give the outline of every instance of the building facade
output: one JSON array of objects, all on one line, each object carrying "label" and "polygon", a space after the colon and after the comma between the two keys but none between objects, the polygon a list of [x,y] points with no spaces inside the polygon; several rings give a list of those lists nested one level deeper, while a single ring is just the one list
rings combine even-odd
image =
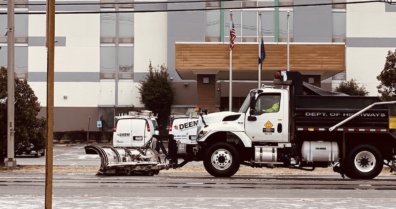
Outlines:
[{"label": "building facade", "polygon": [[[346,4],[344,0],[279,0],[208,2],[181,3],[169,2],[151,4],[146,1],[109,0],[93,1],[57,1],[55,31],[55,131],[86,130],[98,130],[95,122],[102,119],[105,130],[111,130],[113,115],[121,112],[144,108],[139,99],[140,95],[138,89],[140,82],[144,80],[150,63],[154,66],[166,65],[177,96],[171,111],[177,114],[184,113],[188,109],[198,105],[213,111],[228,110],[230,52],[229,54],[230,7],[237,36],[232,54],[233,72],[233,109],[236,110],[250,88],[257,88],[258,72],[258,41],[262,34],[265,42],[266,55],[261,76],[263,82],[270,80],[273,72],[287,69],[287,46],[289,46],[289,54],[290,70],[301,71],[306,81],[330,89],[338,82],[331,78],[342,80],[355,78],[357,82],[364,85],[371,95],[377,95],[376,86],[379,84],[375,77],[381,72],[388,51],[396,48],[396,24],[392,24],[396,17],[396,5],[384,3]],[[15,74],[22,79],[27,79],[43,107],[40,115],[45,116],[46,99],[47,53],[45,42],[46,26],[45,1],[15,0],[15,34],[16,38],[15,61]],[[7,26],[7,5],[3,3],[0,7],[0,33],[0,66],[7,66],[7,38],[5,34]],[[322,5],[306,6],[313,3]]]}]

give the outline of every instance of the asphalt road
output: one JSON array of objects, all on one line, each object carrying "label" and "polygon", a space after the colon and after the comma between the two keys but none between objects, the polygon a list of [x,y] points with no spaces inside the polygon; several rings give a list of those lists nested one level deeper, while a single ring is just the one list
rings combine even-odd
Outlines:
[{"label": "asphalt road", "polygon": [[[98,176],[91,172],[78,171],[74,172],[55,172],[53,180],[53,208],[137,208],[141,209],[148,208],[180,208],[184,209],[207,208],[329,208],[396,208],[396,176],[385,172],[373,180],[358,180],[342,179],[339,174],[328,172],[313,172],[309,173],[288,171],[275,169],[269,172],[264,169],[255,168],[254,171],[263,171],[263,173],[239,172],[231,178],[215,178],[206,173],[200,164],[189,165],[193,168],[199,170],[173,170],[161,171],[157,176]],[[45,172],[24,172],[20,170],[8,171],[3,169],[0,173],[0,208],[44,208],[45,198]],[[100,160],[97,155],[86,155],[82,145],[54,145],[54,165],[75,166],[99,166]],[[45,165],[45,157],[17,157],[17,165]]]},{"label": "asphalt road", "polygon": [[[360,181],[343,179],[333,175],[321,175],[316,177],[288,175],[279,176],[273,175],[236,175],[231,178],[214,178],[202,173],[169,173],[165,172],[153,177],[141,176],[97,176],[89,174],[55,174],[53,184],[53,208],[165,208],[238,208],[346,208],[395,208],[396,204],[395,192],[396,186],[395,177],[382,178],[375,180]],[[45,199],[44,187],[45,183],[44,173],[1,173],[0,182],[0,208],[43,208]]]}]

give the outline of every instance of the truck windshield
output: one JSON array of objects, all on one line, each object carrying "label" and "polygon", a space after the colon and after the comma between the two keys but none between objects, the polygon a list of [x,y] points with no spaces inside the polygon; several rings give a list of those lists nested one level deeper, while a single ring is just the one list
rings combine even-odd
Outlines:
[{"label": "truck windshield", "polygon": [[243,103],[238,112],[241,113],[246,113],[249,107],[250,101],[250,95],[248,94]]}]

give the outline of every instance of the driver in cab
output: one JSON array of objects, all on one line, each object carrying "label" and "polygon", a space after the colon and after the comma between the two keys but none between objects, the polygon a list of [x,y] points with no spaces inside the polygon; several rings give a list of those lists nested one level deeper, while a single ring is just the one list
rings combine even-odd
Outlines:
[{"label": "driver in cab", "polygon": [[272,95],[270,96],[264,96],[263,99],[263,107],[262,112],[267,113],[269,113],[278,112],[280,107],[280,96],[276,95]]}]

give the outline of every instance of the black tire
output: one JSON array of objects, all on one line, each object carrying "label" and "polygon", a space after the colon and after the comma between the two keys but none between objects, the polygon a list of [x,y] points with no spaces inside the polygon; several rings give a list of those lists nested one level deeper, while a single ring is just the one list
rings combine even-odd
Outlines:
[{"label": "black tire", "polygon": [[345,171],[345,175],[352,179],[372,179],[378,176],[381,172],[383,168],[383,159],[379,150],[375,147],[371,145],[366,144],[360,145],[353,149],[351,151],[347,160]]},{"label": "black tire", "polygon": [[37,150],[35,154],[35,158],[36,157],[44,156],[45,154],[44,155],[45,151],[44,149],[40,149],[42,150]]},{"label": "black tire", "polygon": [[214,144],[207,150],[205,154],[203,163],[205,168],[208,173],[215,177],[230,177],[234,175],[238,171],[240,166],[240,162],[239,155],[235,147],[227,143],[221,142],[223,143],[218,143]]}]

